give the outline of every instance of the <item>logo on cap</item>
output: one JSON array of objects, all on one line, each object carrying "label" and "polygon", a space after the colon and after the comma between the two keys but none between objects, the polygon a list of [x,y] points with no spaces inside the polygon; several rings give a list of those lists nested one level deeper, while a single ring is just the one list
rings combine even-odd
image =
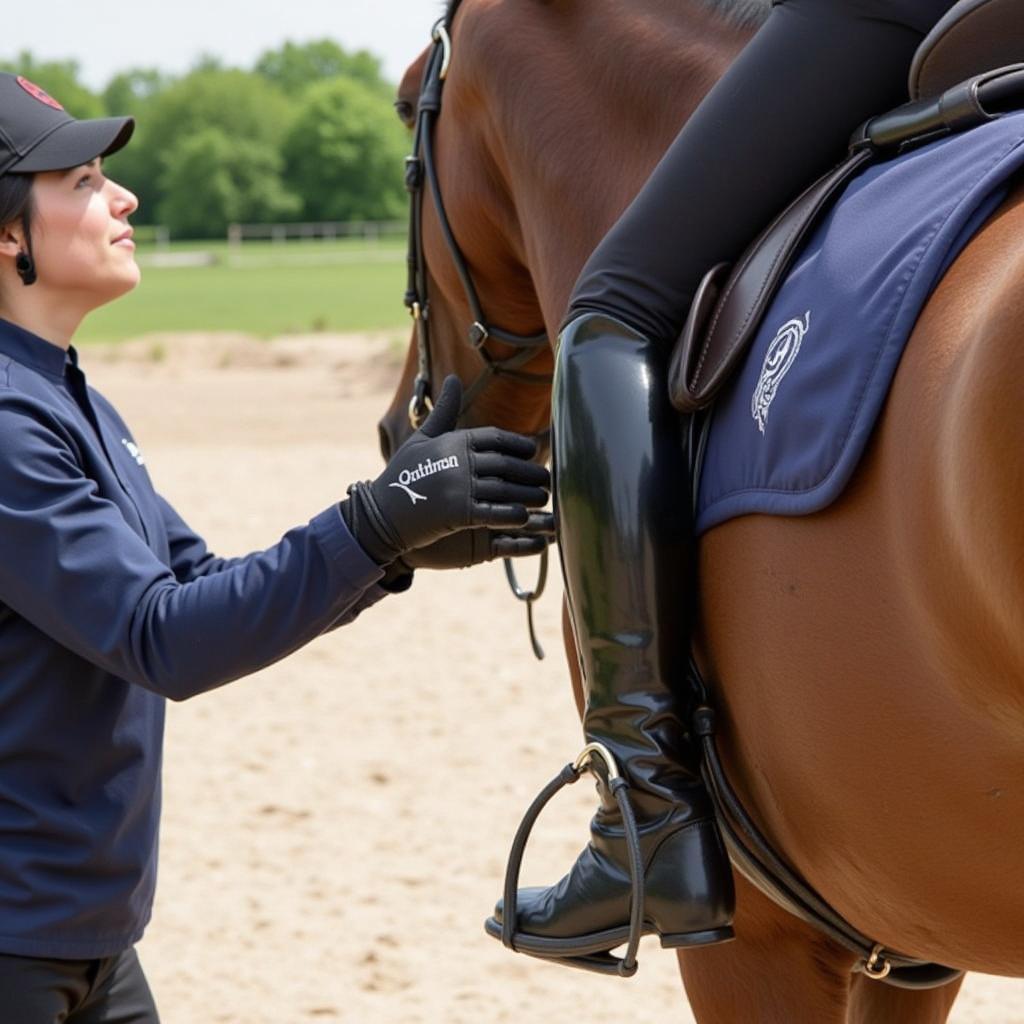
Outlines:
[{"label": "logo on cap", "polygon": [[61,104],[40,87],[36,85],[22,76],[18,76],[16,80],[19,85],[28,93],[36,99],[45,104],[57,110],[63,111],[64,109]]}]

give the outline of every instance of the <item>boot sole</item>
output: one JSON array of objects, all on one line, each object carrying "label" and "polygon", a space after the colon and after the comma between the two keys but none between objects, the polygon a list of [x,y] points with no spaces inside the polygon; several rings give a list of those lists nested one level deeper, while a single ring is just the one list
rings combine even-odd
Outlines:
[{"label": "boot sole", "polygon": [[[621,927],[569,938],[546,937],[522,932],[513,933],[513,946],[518,951],[539,957],[554,958],[578,956],[607,952],[627,942],[629,937],[629,926]],[[645,922],[642,935],[658,934],[662,948],[675,948],[694,947],[722,943],[735,938],[732,926],[686,933],[660,933],[652,922]],[[485,921],[485,930],[492,938],[502,941],[502,924],[493,916]]]}]

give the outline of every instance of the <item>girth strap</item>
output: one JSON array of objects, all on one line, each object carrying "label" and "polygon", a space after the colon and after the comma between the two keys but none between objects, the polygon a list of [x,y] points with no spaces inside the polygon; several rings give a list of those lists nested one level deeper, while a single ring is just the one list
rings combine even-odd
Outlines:
[{"label": "girth strap", "polygon": [[[703,703],[693,714],[694,730],[701,744],[702,774],[714,804],[718,821],[728,845],[733,863],[754,885],[789,912],[815,926],[829,937],[859,957],[858,969],[874,980],[883,980],[894,986],[911,989],[930,988],[946,984],[962,976],[963,972],[943,965],[929,963],[886,948],[860,932],[839,914],[779,856],[747,812],[728,780],[715,743],[715,713]],[[698,669],[691,658],[690,668],[691,682],[706,694],[706,687]]]}]

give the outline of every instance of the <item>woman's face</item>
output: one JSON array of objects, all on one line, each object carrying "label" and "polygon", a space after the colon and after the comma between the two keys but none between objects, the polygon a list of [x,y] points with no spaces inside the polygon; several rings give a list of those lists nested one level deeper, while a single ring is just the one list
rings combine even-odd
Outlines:
[{"label": "woman's face", "polygon": [[40,284],[48,291],[56,292],[86,309],[94,308],[130,291],[140,281],[140,272],[134,258],[135,247],[127,218],[139,207],[136,195],[104,176],[100,159],[67,171],[37,173],[33,187],[32,247]]}]

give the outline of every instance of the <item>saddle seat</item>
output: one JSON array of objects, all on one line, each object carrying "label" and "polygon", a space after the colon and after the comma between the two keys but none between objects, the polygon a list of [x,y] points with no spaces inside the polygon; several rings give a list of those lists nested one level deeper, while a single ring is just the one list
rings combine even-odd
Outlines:
[{"label": "saddle seat", "polygon": [[854,134],[847,159],[800,195],[759,237],[735,265],[720,264],[709,271],[698,288],[682,332],[672,354],[668,385],[673,403],[680,412],[691,413],[706,408],[739,367],[761,325],[764,316],[812,228],[816,226],[850,180],[870,164],[947,135],[975,128],[1005,113],[1024,108],[1024,20],[1020,0],[959,0],[923,40],[912,62],[909,78],[910,103],[865,122]]},{"label": "saddle seat", "polygon": [[909,77],[909,95],[912,100],[920,100],[938,96],[955,85],[983,72],[1024,61],[1024,13],[1018,0],[960,0],[940,20],[921,43],[912,62]]}]

